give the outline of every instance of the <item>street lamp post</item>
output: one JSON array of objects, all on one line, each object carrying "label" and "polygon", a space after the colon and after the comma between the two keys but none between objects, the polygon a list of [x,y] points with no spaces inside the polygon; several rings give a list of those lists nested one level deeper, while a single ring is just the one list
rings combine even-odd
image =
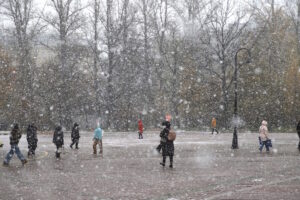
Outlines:
[{"label": "street lamp post", "polygon": [[[234,128],[232,144],[232,149],[238,149],[238,144],[237,127],[237,119],[238,113],[237,115],[238,94],[237,85],[238,67],[238,61],[237,63],[238,57],[238,53],[241,51],[246,51],[248,55],[248,57],[245,63],[246,63],[250,63],[251,54],[249,49],[245,48],[242,48],[238,49],[235,55],[235,59],[234,79],[234,92],[235,96],[234,101]],[[244,64],[244,63],[241,63],[241,65]]]}]

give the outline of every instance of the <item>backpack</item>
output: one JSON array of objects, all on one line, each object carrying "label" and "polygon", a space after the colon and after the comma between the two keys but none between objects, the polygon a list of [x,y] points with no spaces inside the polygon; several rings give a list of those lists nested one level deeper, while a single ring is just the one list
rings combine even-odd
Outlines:
[{"label": "backpack", "polygon": [[55,144],[61,146],[59,145],[63,145],[63,132],[62,131],[58,131],[55,136],[54,142]]},{"label": "backpack", "polygon": [[176,139],[176,133],[172,130],[170,130],[168,136],[168,140],[173,141]]}]

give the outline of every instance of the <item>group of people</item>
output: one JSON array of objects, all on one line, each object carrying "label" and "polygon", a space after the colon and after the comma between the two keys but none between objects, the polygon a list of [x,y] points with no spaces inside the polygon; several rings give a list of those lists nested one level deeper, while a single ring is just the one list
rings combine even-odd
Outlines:
[{"label": "group of people", "polygon": [[[160,133],[160,143],[156,149],[159,153],[162,149],[162,155],[163,159],[160,163],[164,168],[166,164],[166,158],[169,157],[170,163],[169,167],[173,169],[173,158],[175,149],[174,146],[174,142],[176,135],[174,131],[171,131],[171,125],[170,121],[166,120],[162,122],[163,129]],[[20,129],[18,124],[15,124],[9,136],[11,148],[5,157],[3,164],[4,166],[8,166],[10,161],[15,153],[24,165],[27,161],[21,152],[18,146],[20,140],[22,136]],[[37,128],[33,123],[28,125],[27,130],[28,154],[28,158],[35,157],[35,151],[37,147],[38,140],[37,135]],[[264,145],[268,153],[269,149],[272,145],[269,135],[267,125],[267,121],[263,120],[259,129],[259,141],[260,145],[259,148],[260,152],[262,152]],[[56,158],[60,158],[61,151],[64,146],[64,134],[61,126],[56,126],[53,136],[53,142],[56,147],[56,153],[55,151]],[[99,154],[103,155],[102,135],[103,136],[102,130],[99,125],[94,131],[93,144],[93,154],[96,155],[97,153],[97,145],[99,145]],[[73,145],[75,145],[75,149],[79,149],[78,145],[80,137],[79,128],[79,124],[74,123],[71,134],[71,140],[72,142],[69,147],[73,149]],[[143,139],[143,132],[144,128],[141,119],[138,122],[138,129],[139,139]],[[214,117],[212,120],[212,135],[216,130],[217,134],[219,133],[216,128],[216,120]],[[300,120],[297,125],[297,132],[299,137],[299,141],[298,148],[300,151]],[[1,147],[4,145],[0,142]]]},{"label": "group of people", "polygon": [[[60,155],[62,151],[64,144],[64,134],[61,126],[57,126],[54,132],[53,138],[53,142],[56,146],[56,158],[60,158]],[[93,154],[96,155],[97,153],[97,145],[99,145],[99,150],[100,148],[99,154],[102,155],[103,155],[102,136],[103,135],[102,130],[98,124],[97,127],[94,131],[93,144]],[[78,145],[79,145],[80,134],[79,131],[79,124],[75,123],[74,124],[71,134],[71,139],[72,143],[70,144],[70,148],[73,149],[73,145],[75,145],[75,149],[79,149]]]},{"label": "group of people", "polygon": [[[18,145],[22,135],[21,131],[18,124],[15,124],[10,134],[9,138],[11,147],[9,152],[7,153],[3,162],[3,166],[8,166],[10,161],[15,153],[17,157],[21,160],[22,164],[26,164],[27,160],[22,154]],[[37,127],[33,123],[28,125],[27,132],[27,137],[26,137],[28,144],[28,158],[32,158],[35,157],[35,151],[37,147],[38,140],[37,135]],[[55,151],[56,158],[60,158],[61,151],[64,146],[64,134],[61,126],[56,126],[53,136],[53,140],[52,140],[56,147],[56,153]],[[97,143],[100,147],[100,154],[104,153],[103,152],[102,141],[102,130],[99,125],[95,130],[93,140],[94,140],[93,147],[93,153],[97,155]],[[72,129],[71,136],[71,140],[72,142],[69,147],[73,149],[74,144],[76,149],[79,149],[78,145],[80,136],[79,131],[79,124],[75,123]]]},{"label": "group of people", "polygon": [[[18,146],[20,140],[22,135],[18,124],[15,124],[11,132],[10,137],[10,142],[11,148],[9,152],[7,154],[4,160],[3,165],[7,166],[9,163],[14,154],[15,153],[16,153],[18,158],[21,160],[22,164],[28,163],[27,162],[27,161],[21,152]],[[27,130],[28,153],[28,157],[32,157],[35,156],[35,151],[37,147],[37,141],[38,143],[37,134],[37,127],[33,124],[29,124]]]}]

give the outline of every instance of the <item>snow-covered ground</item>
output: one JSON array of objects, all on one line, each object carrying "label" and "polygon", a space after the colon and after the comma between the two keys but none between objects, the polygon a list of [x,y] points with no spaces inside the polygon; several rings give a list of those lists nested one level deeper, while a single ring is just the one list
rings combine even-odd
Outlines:
[{"label": "snow-covered ground", "polygon": [[[31,161],[23,167],[15,156],[8,167],[0,166],[0,199],[108,199],[236,199],[299,199],[300,193],[300,154],[297,149],[298,138],[296,134],[271,133],[274,147],[271,153],[259,153],[257,133],[239,133],[239,150],[231,150],[232,134],[225,134],[213,135],[201,132],[187,132],[179,131],[175,143],[174,170],[168,167],[169,160],[167,160],[167,167],[163,168],[158,164],[162,159],[155,149],[159,142],[159,132],[145,132],[143,140],[139,140],[137,133],[105,133],[103,140],[104,150],[104,157],[92,155],[92,132],[82,132],[80,140],[80,150],[73,150],[69,148],[70,140],[70,134],[65,135],[65,150],[61,160],[55,160],[54,155],[55,148],[52,142],[52,136],[39,135],[39,140],[36,159]],[[0,135],[0,140],[4,143],[4,147],[0,149],[0,157],[2,161],[9,148],[8,135]],[[27,155],[27,144],[24,134],[19,145],[23,154]]]}]

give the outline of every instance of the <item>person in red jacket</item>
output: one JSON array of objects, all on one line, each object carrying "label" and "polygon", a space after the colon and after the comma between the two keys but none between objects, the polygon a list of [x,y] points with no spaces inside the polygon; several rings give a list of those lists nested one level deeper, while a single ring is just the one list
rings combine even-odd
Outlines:
[{"label": "person in red jacket", "polygon": [[143,134],[142,136],[144,128],[142,122],[142,121],[140,118],[138,121],[138,126],[139,132],[138,130],[139,135],[139,139],[143,139]]}]

